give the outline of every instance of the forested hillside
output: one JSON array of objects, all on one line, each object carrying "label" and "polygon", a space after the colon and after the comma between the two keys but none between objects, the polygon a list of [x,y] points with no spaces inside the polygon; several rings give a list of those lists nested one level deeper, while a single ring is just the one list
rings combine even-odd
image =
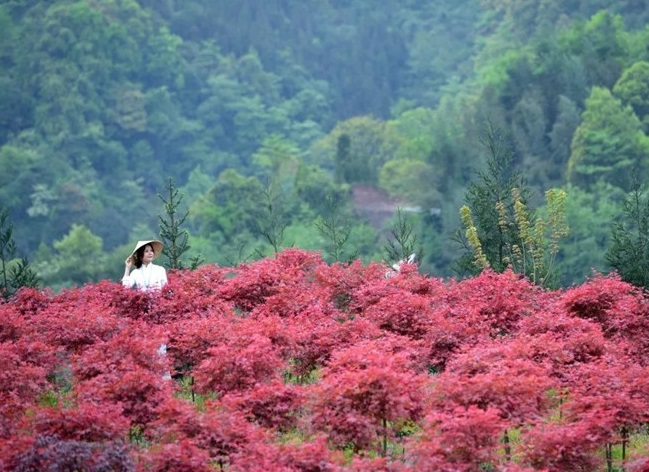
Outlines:
[{"label": "forested hillside", "polygon": [[[566,191],[566,217],[570,230],[556,258],[561,285],[579,282],[594,269],[607,271],[604,255],[611,243],[611,229],[622,213],[624,199],[649,173],[649,13],[641,1],[477,0],[450,1],[260,0],[8,0],[0,2],[0,203],[10,211],[18,246],[30,259],[46,285],[58,287],[120,276],[122,264],[134,241],[156,236],[162,205],[158,197],[171,177],[183,194],[192,251],[212,263],[233,264],[273,253],[273,244],[332,252],[321,222],[336,222],[351,232],[340,257],[381,260],[390,221],[379,227],[367,221],[352,200],[358,187],[375,189],[412,211],[408,213],[421,244],[421,271],[441,276],[453,275],[453,264],[463,250],[453,240],[467,190],[491,155],[483,143],[486,128],[495,127],[508,137],[514,165],[529,187],[527,205],[544,215],[544,192],[555,187]],[[282,228],[270,243],[269,228]]]}]

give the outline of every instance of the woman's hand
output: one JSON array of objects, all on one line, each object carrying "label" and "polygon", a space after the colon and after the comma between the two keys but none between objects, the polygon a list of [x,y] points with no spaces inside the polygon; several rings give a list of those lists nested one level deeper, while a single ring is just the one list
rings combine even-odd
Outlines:
[{"label": "woman's hand", "polygon": [[133,263],[133,260],[132,256],[129,256],[125,261],[125,268],[129,270]]}]

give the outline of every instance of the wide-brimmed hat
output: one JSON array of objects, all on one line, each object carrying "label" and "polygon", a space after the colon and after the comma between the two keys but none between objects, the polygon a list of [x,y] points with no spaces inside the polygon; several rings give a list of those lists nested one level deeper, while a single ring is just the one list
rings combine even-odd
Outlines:
[{"label": "wide-brimmed hat", "polygon": [[146,244],[151,244],[155,255],[158,256],[162,252],[163,248],[163,243],[157,240],[145,240],[141,241],[138,241],[136,245],[131,254],[133,257],[137,251],[142,247],[148,245]]}]

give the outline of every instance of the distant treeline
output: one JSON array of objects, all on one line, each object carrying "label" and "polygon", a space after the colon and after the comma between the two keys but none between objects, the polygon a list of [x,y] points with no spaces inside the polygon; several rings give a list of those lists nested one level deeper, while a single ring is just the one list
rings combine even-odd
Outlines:
[{"label": "distant treeline", "polygon": [[354,213],[350,198],[356,185],[373,186],[391,198],[422,210],[412,219],[421,244],[421,270],[448,277],[462,251],[451,237],[461,225],[458,213],[477,170],[484,169],[491,152],[481,141],[490,125],[507,135],[514,166],[530,188],[528,206],[545,212],[544,193],[556,187],[566,191],[566,218],[571,231],[557,252],[557,273],[562,285],[579,282],[594,269],[608,270],[603,256],[611,244],[611,229],[623,214],[624,197],[646,180],[649,169],[649,12],[637,1],[456,1],[284,0],[221,2],[206,0],[8,0],[0,4],[0,202],[11,212],[18,248],[29,256],[45,284],[58,287],[117,276],[133,241],[157,234],[161,192],[170,177],[178,184],[187,207],[192,250],[209,262],[231,264],[270,254],[276,245],[326,251],[329,242],[317,223],[333,216],[349,230],[348,252],[366,260],[382,258],[387,229],[374,227]]}]

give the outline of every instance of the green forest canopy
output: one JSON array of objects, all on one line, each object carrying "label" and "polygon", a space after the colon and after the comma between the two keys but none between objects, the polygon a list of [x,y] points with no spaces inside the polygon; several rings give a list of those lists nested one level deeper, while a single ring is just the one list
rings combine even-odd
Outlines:
[{"label": "green forest canopy", "polygon": [[[623,197],[632,188],[631,175],[644,182],[649,171],[648,13],[638,1],[614,1],[467,0],[455,1],[284,0],[221,2],[205,0],[7,0],[0,7],[0,200],[11,212],[19,247],[32,258],[44,282],[57,287],[105,278],[118,279],[123,258],[135,240],[157,234],[158,196],[170,176],[181,187],[190,211],[191,244],[208,262],[235,263],[270,251],[258,233],[265,216],[259,209],[264,196],[276,199],[274,216],[286,225],[283,244],[322,250],[326,243],[312,224],[328,212],[332,195],[340,203],[336,209],[351,226],[350,244],[363,259],[380,258],[385,230],[353,215],[353,189],[360,185],[378,188],[393,200],[421,210],[415,219],[423,250],[422,269],[434,275],[453,275],[451,266],[459,251],[449,238],[459,225],[458,212],[475,170],[483,168],[488,155],[479,140],[489,122],[511,137],[516,166],[532,190],[530,202],[542,209],[544,191],[558,186],[568,191],[567,216],[572,232],[559,253],[558,266],[563,285],[579,281],[594,269],[605,270],[603,254],[610,240],[610,224],[619,214]],[[79,272],[79,265],[96,266]]]}]

